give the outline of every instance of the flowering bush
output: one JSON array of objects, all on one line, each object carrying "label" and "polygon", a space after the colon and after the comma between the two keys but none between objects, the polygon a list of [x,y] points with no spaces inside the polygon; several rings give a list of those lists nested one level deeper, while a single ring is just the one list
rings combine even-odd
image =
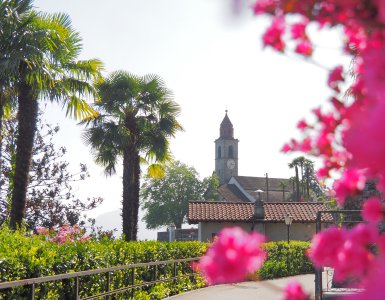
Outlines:
[{"label": "flowering bush", "polygon": [[[272,16],[272,23],[263,37],[264,45],[280,51],[287,51],[287,41],[291,40],[297,45],[296,52],[307,57],[312,55],[312,51],[297,51],[298,46],[305,42],[309,44],[308,48],[312,49],[311,40],[306,33],[309,23],[317,23],[320,30],[338,26],[342,29],[344,36],[343,52],[353,59],[353,82],[347,93],[348,97],[343,96],[347,92],[340,89],[348,76],[343,66],[336,66],[330,73],[327,84],[335,95],[329,100],[332,108],[327,112],[319,108],[313,111],[317,122],[311,125],[304,121],[300,122],[299,127],[303,134],[302,140],[292,140],[282,148],[285,152],[299,150],[323,159],[323,166],[319,172],[319,176],[326,177],[333,173],[341,173],[340,177],[333,186],[339,204],[343,204],[347,196],[355,195],[363,190],[368,179],[377,182],[377,190],[385,192],[385,126],[383,117],[385,110],[385,1],[377,0],[304,0],[300,1],[284,0],[257,0],[253,7],[255,14],[268,14]],[[372,198],[363,205],[363,217],[369,224],[360,224],[349,230],[338,228],[332,228],[314,237],[309,255],[316,266],[326,265],[334,267],[337,280],[342,280],[354,276],[360,278],[361,285],[367,289],[368,299],[380,299],[382,294],[375,289],[382,286],[377,281],[384,281],[383,277],[373,275],[384,259],[383,246],[384,237],[379,234],[376,225],[383,217],[383,206],[379,198]],[[293,14],[302,17],[301,23],[289,24]],[[279,39],[272,33],[276,27],[279,19]],[[365,299],[361,294],[354,299]],[[290,29],[291,35],[284,35]],[[378,249],[375,254],[373,247]]]},{"label": "flowering bush", "polygon": [[[299,140],[293,139],[282,148],[283,152],[300,151],[322,158],[323,166],[318,172],[319,177],[328,177],[333,174],[339,174],[333,188],[339,204],[343,204],[347,196],[358,194],[363,190],[367,181],[376,182],[376,188],[381,192],[385,192],[385,105],[385,0],[256,0],[252,7],[255,14],[266,14],[271,16],[272,20],[262,37],[264,45],[280,52],[293,51],[308,58],[312,56],[314,50],[311,39],[307,33],[308,24],[318,24],[319,30],[335,27],[341,28],[343,35],[343,52],[352,58],[353,67],[350,71],[341,66],[336,66],[330,73],[327,83],[334,95],[329,100],[331,108],[327,110],[318,108],[313,111],[316,121],[313,125],[304,120],[299,122],[298,127],[304,136]],[[315,236],[309,253],[315,265],[328,265],[334,268],[338,279],[345,279],[351,276],[359,276],[361,286],[366,289],[364,293],[351,297],[351,299],[383,299],[385,256],[385,237],[378,232],[376,225],[383,217],[383,206],[378,197],[365,202],[363,216],[369,224],[361,224],[349,230],[338,228],[331,228]],[[305,299],[297,288],[287,287],[286,292],[286,299]],[[341,89],[348,76],[348,71],[354,74],[351,76],[352,84],[347,91]]]},{"label": "flowering bush", "polygon": [[85,242],[90,241],[91,237],[83,232],[78,225],[72,227],[66,224],[56,229],[49,230],[48,228],[40,227],[35,227],[35,232],[39,235],[47,236],[48,240],[55,243],[62,244],[68,242]]},{"label": "flowering bush", "polygon": [[[126,242],[120,239],[112,240],[106,238],[99,240],[92,240],[86,243],[72,242],[59,243],[49,242],[50,235],[27,235],[25,231],[13,231],[3,226],[0,230],[0,282],[18,280],[95,269],[139,263],[196,257],[200,256],[207,250],[207,244],[198,242],[174,242],[170,243],[153,241],[137,242]],[[154,285],[149,285],[135,290],[135,299],[163,299],[172,295],[203,286],[205,282],[199,277],[186,277],[175,282],[171,281]],[[74,292],[74,281],[67,282],[43,283],[35,286],[35,299],[75,299]],[[91,275],[82,281],[79,290],[82,299],[106,291],[106,273]],[[30,288],[15,288],[0,290],[0,299],[30,299]],[[126,287],[131,280],[131,272],[123,271],[116,271],[111,278],[111,290]],[[136,268],[135,273],[135,283],[141,283],[152,280],[153,272],[148,268]],[[168,266],[157,269],[158,278],[170,278],[173,274],[173,266]],[[177,270],[179,276],[184,272],[191,272],[190,266],[186,263],[178,263]],[[127,294],[116,295],[116,299],[128,299]]]}]

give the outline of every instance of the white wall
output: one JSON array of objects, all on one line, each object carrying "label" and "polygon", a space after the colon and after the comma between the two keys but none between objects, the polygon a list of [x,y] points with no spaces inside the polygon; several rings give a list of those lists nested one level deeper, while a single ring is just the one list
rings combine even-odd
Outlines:
[{"label": "white wall", "polygon": [[[310,241],[312,237],[316,232],[316,228],[314,223],[293,223],[290,227],[290,240]],[[287,225],[284,223],[267,223],[266,226],[266,235],[269,241],[276,241],[287,240]]]},{"label": "white wall", "polygon": [[[238,226],[248,232],[251,230],[252,223],[219,222],[199,222],[198,239],[204,242],[211,241],[213,234],[218,234],[223,228],[227,227],[231,227]],[[287,228],[286,224],[282,223],[257,223],[253,229],[267,236],[268,241],[287,241]],[[290,227],[290,240],[295,240],[310,241],[312,237],[316,231],[315,223],[293,223]]]},{"label": "white wall", "polygon": [[[200,224],[199,222],[198,238],[199,240],[204,242],[211,241],[212,239],[213,234],[217,234],[224,228],[229,227],[233,227],[237,226],[248,232],[251,230],[252,223],[244,223],[224,222],[201,222]],[[255,230],[265,235],[264,224],[260,223],[255,225],[254,230]]]}]

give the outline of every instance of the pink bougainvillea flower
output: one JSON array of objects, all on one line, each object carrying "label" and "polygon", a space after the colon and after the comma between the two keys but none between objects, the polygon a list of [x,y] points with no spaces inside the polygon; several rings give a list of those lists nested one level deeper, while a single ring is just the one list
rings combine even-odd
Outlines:
[{"label": "pink bougainvillea flower", "polygon": [[385,92],[385,80],[384,76],[385,60],[384,52],[385,50],[385,46],[384,37],[380,36],[382,37],[378,37],[380,45],[380,47],[372,47],[365,50],[362,55],[362,74],[365,85],[367,88],[367,92],[369,96],[375,100],[380,101],[384,100]]},{"label": "pink bougainvillea flower", "polygon": [[265,32],[262,37],[264,46],[270,46],[277,50],[278,51],[283,51],[285,48],[285,44],[282,38],[283,35],[285,31],[285,21],[283,17],[275,17],[272,21],[271,25],[269,26]]},{"label": "pink bougainvillea flower", "polygon": [[329,176],[329,169],[325,167],[318,169],[318,172],[317,170],[316,175],[317,177],[322,179],[328,176]]},{"label": "pink bougainvillea flower", "polygon": [[297,45],[295,49],[295,52],[302,55],[307,57],[311,56],[313,52],[313,48],[312,45],[308,39],[303,39],[305,40],[301,40]]},{"label": "pink bougainvillea flower", "polygon": [[293,39],[306,39],[307,35],[306,34],[306,28],[309,22],[310,21],[306,18],[305,17],[302,21],[295,23],[291,25],[291,35]]},{"label": "pink bougainvillea flower", "polygon": [[362,215],[364,219],[365,220],[371,223],[377,224],[379,222],[383,219],[383,213],[384,207],[379,198],[377,197],[372,197],[364,202]]},{"label": "pink bougainvillea flower", "polygon": [[298,129],[303,130],[309,127],[309,126],[305,120],[300,120],[297,124],[297,128],[300,128]]},{"label": "pink bougainvillea flower", "polygon": [[261,245],[265,240],[264,236],[255,232],[249,234],[238,227],[231,228],[226,228],[221,231],[216,239],[205,255],[199,262],[198,268],[203,274],[209,284],[215,284],[237,282],[242,281],[248,273],[255,272],[262,264],[266,257],[266,253],[261,249]]},{"label": "pink bougainvillea flower", "polygon": [[338,92],[339,92],[339,90],[338,86],[340,82],[344,80],[344,78],[342,75],[343,71],[343,67],[342,66],[338,66],[332,70],[329,75],[327,83],[330,88]]},{"label": "pink bougainvillea flower", "polygon": [[373,1],[377,7],[377,19],[380,23],[385,24],[385,2],[382,0],[375,0]]},{"label": "pink bougainvillea flower", "polygon": [[[336,255],[337,251],[341,248],[345,240],[346,230],[334,227],[332,227],[325,230],[318,234],[313,236],[312,242],[308,254],[312,261],[317,267],[326,266],[331,266],[335,264]],[[327,245],[327,247],[324,246]]]},{"label": "pink bougainvillea flower", "polygon": [[300,151],[305,152],[305,153],[311,151],[312,149],[312,142],[311,138],[308,137],[304,139],[303,140],[301,143],[299,143],[297,148],[296,149]]},{"label": "pink bougainvillea flower", "polygon": [[285,296],[282,300],[305,300],[309,299],[309,295],[304,292],[301,285],[299,283],[295,282],[290,282],[285,288],[284,290]]},{"label": "pink bougainvillea flower", "polygon": [[355,54],[357,50],[362,50],[366,48],[367,44],[367,36],[365,31],[363,27],[362,26],[358,26],[355,24],[349,24],[351,25],[345,27],[344,30],[345,35],[346,39],[345,44],[345,51],[349,53]]},{"label": "pink bougainvillea flower", "polygon": [[273,12],[277,5],[278,1],[276,0],[259,0],[255,2],[252,7],[255,14],[260,14],[268,12]]},{"label": "pink bougainvillea flower", "polygon": [[346,169],[343,174],[341,178],[335,182],[333,186],[338,202],[341,206],[345,202],[345,198],[350,195],[354,195],[363,190],[365,186],[366,181],[366,177],[361,170],[357,169]]},{"label": "pink bougainvillea flower", "polygon": [[282,152],[287,153],[291,151],[292,151],[292,147],[287,143],[285,144],[284,145],[281,150]]},{"label": "pink bougainvillea flower", "polygon": [[317,267],[326,266],[333,267],[335,271],[335,277],[338,282],[350,276],[358,277],[366,275],[371,266],[375,260],[375,255],[367,248],[378,240],[378,234],[375,227],[367,224],[360,224],[349,230],[333,227],[323,231],[313,237],[312,244],[308,253],[310,258]]},{"label": "pink bougainvillea flower", "polygon": [[37,234],[40,235],[48,235],[49,233],[49,228],[41,227],[42,226],[37,226],[35,229]]},{"label": "pink bougainvillea flower", "polygon": [[385,101],[380,101],[369,110],[366,111],[365,116],[356,117],[350,129],[344,134],[344,144],[348,152],[350,152],[352,156],[352,165],[359,168],[368,168],[371,174],[375,174],[379,177],[385,178],[385,144],[383,140],[385,136]]},{"label": "pink bougainvillea flower", "polygon": [[384,300],[385,271],[385,259],[381,257],[373,266],[369,275],[364,282],[364,291],[348,297],[344,298],[344,300]]}]

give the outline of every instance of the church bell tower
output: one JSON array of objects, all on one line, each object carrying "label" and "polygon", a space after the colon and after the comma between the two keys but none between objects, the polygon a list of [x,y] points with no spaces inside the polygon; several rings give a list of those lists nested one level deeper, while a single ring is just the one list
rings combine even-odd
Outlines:
[{"label": "church bell tower", "polygon": [[234,138],[234,131],[233,126],[227,114],[227,109],[225,116],[220,125],[220,134],[219,138],[215,140],[215,172],[219,178],[220,184],[227,183],[232,176],[238,176],[238,144],[239,140]]}]

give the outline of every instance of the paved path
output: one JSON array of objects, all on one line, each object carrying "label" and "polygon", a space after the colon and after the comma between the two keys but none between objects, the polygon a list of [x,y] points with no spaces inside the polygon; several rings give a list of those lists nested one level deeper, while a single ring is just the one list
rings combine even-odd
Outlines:
[{"label": "paved path", "polygon": [[167,299],[178,300],[254,300],[281,300],[283,296],[282,290],[288,282],[295,280],[302,284],[303,288],[312,295],[314,295],[314,274],[309,274],[307,275],[302,275],[291,277],[277,279],[257,282],[245,282],[234,284],[226,284],[207,287],[167,298]]}]

